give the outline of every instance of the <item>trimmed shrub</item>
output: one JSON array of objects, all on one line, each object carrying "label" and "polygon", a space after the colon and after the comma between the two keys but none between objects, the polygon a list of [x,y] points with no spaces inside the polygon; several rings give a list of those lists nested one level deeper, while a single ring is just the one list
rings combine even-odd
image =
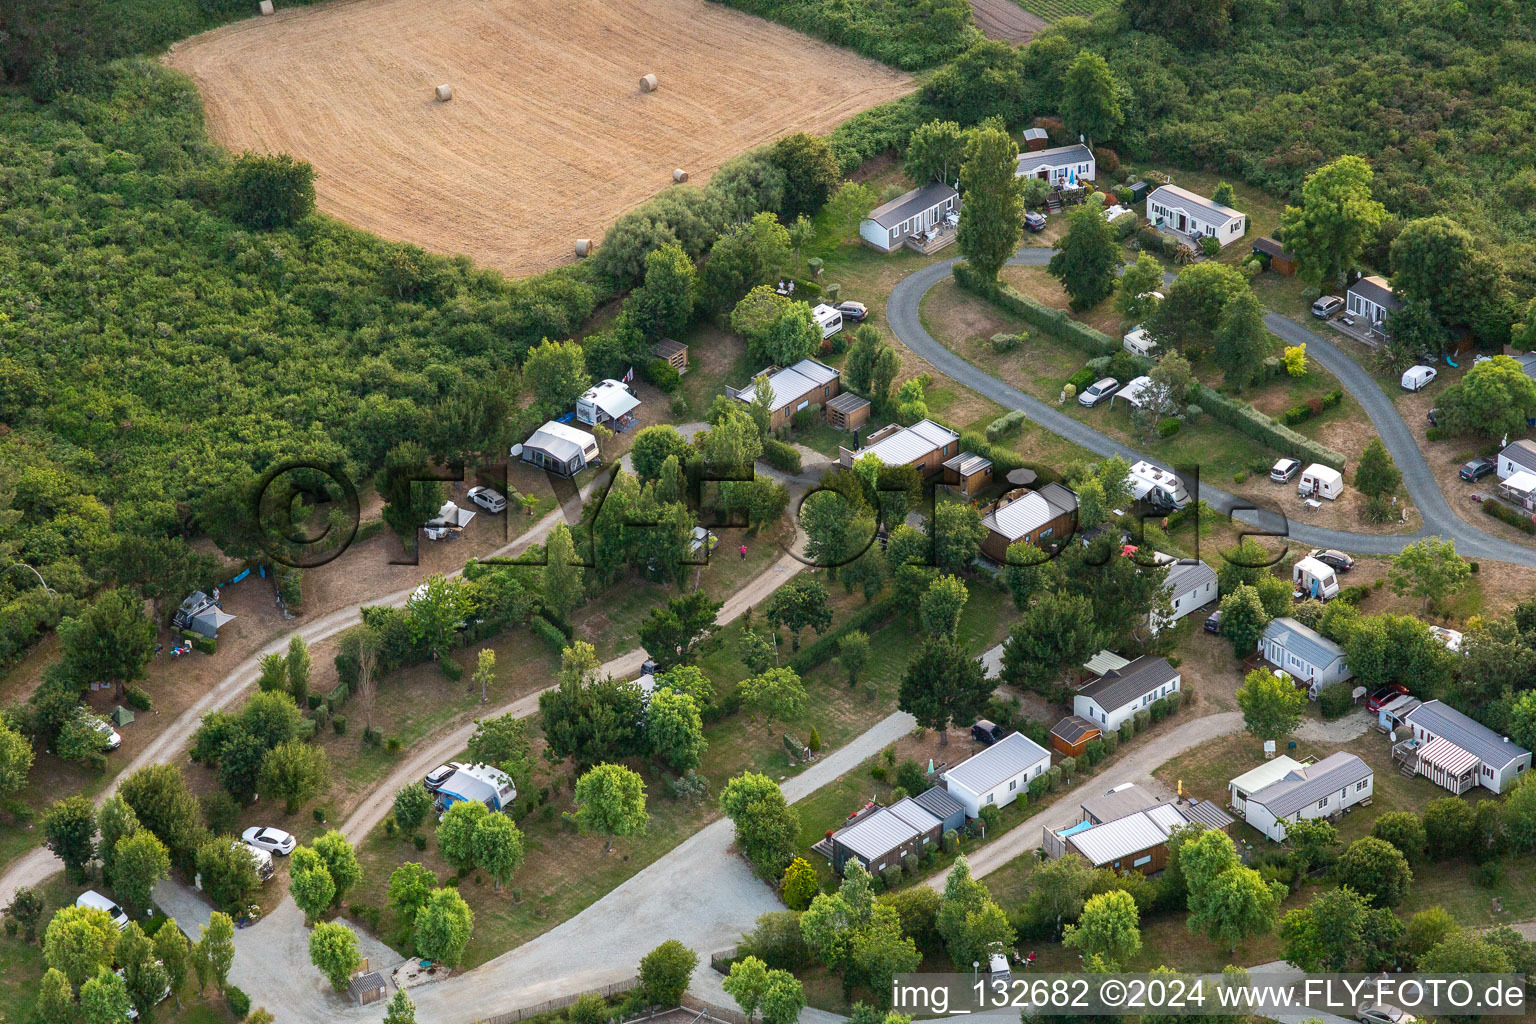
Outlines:
[{"label": "trimmed shrub", "polygon": [[545,641],[552,651],[558,654],[562,652],[568,644],[568,638],[545,617],[539,614],[535,614],[529,618],[530,628],[534,635]]},{"label": "trimmed shrub", "polygon": [[802,459],[799,450],[792,445],[770,438],[763,438],[762,460],[779,471],[797,475],[802,470]]},{"label": "trimmed shrub", "polygon": [[1137,709],[1133,714],[1132,720],[1134,724],[1134,732],[1138,733],[1144,731],[1150,723],[1151,716],[1148,709]]},{"label": "trimmed shrub", "polygon": [[1536,521],[1509,506],[1495,500],[1486,500],[1481,503],[1482,512],[1529,534],[1536,534]]},{"label": "trimmed shrub", "polygon": [[251,1004],[250,997],[243,990],[233,985],[228,985],[225,990],[225,997],[231,1011],[237,1019],[243,1020],[250,1012]]},{"label": "trimmed shrub", "polygon": [[1353,705],[1351,684],[1344,682],[1339,682],[1324,688],[1320,691],[1318,701],[1320,713],[1325,720],[1334,720],[1348,713]]},{"label": "trimmed shrub", "polygon": [[667,360],[660,358],[654,358],[642,364],[642,375],[646,381],[665,393],[671,394],[680,386],[681,376],[675,367]]},{"label": "trimmed shrub", "polygon": [[1105,739],[1101,737],[1090,741],[1084,747],[1084,757],[1090,765],[1095,765],[1104,759],[1108,752]]},{"label": "trimmed shrub", "polygon": [[1134,723],[1132,719],[1126,719],[1120,726],[1118,732],[1120,742],[1128,742],[1133,738],[1135,731]]},{"label": "trimmed shrub", "polygon": [[1169,713],[1176,713],[1184,704],[1186,697],[1185,691],[1180,690],[1175,690],[1162,699],[1167,703]]},{"label": "trimmed shrub", "polygon": [[1075,757],[1069,756],[1063,756],[1058,763],[1064,776],[1070,777],[1075,774],[1078,768],[1078,761]]},{"label": "trimmed shrub", "polygon": [[988,830],[994,830],[1001,824],[1002,810],[994,804],[981,806],[978,817]]},{"label": "trimmed shrub", "polygon": [[1132,211],[1118,215],[1108,223],[1117,241],[1124,241],[1136,233],[1139,223],[1139,215]]},{"label": "trimmed shrub", "polygon": [[988,440],[998,440],[1018,429],[1027,418],[1023,410],[1015,410],[996,418],[984,429]]},{"label": "trimmed shrub", "polygon": [[1097,379],[1091,369],[1085,367],[1075,373],[1069,378],[1067,384],[1075,388],[1080,393],[1083,389],[1091,384]]},{"label": "trimmed shrub", "polygon": [[958,849],[958,832],[953,829],[948,829],[944,831],[941,839],[941,843],[944,853],[948,855],[954,855]]},{"label": "trimmed shrub", "polygon": [[919,868],[920,864],[919,859],[916,854],[908,853],[901,858],[903,869],[910,874],[915,874]]},{"label": "trimmed shrub", "polygon": [[1101,741],[1093,741],[1103,743],[1106,756],[1112,756],[1117,752],[1120,741],[1120,737],[1117,732],[1111,731],[1102,734]]},{"label": "trimmed shrub", "polygon": [[153,699],[147,691],[137,685],[128,685],[125,691],[125,703],[131,708],[138,711],[153,711]]},{"label": "trimmed shrub", "polygon": [[1157,433],[1160,438],[1167,438],[1171,437],[1179,431],[1181,424],[1177,418],[1173,417],[1168,417],[1162,419],[1157,422],[1156,429]]},{"label": "trimmed shrub", "polygon": [[347,720],[345,716],[337,715],[332,718],[331,723],[334,732],[338,735],[345,735],[346,732]]},{"label": "trimmed shrub", "polygon": [[1169,705],[1166,698],[1159,698],[1152,703],[1149,707],[1151,722],[1159,722],[1166,718],[1170,711]]},{"label": "trimmed shrub", "polygon": [[1359,606],[1371,593],[1370,587],[1362,584],[1342,588],[1337,598],[1347,604]]},{"label": "trimmed shrub", "polygon": [[1200,240],[1200,244],[1204,255],[1208,258],[1213,259],[1219,255],[1221,248],[1221,243],[1213,236],[1203,236]]},{"label": "trimmed shrub", "polygon": [[1047,780],[1048,789],[1053,792],[1059,789],[1061,785],[1062,775],[1061,765],[1058,763],[1051,766],[1046,772],[1043,777]]},{"label": "trimmed shrub", "polygon": [[1010,333],[999,333],[993,335],[990,340],[991,346],[994,352],[999,354],[1009,352],[1017,349],[1023,340],[1021,335]]},{"label": "trimmed shrub", "polygon": [[1343,455],[1290,429],[1247,404],[1223,395],[1204,385],[1193,385],[1189,391],[1189,398],[1198,400],[1204,412],[1226,425],[1281,454],[1299,457],[1305,461],[1318,462],[1342,471],[1346,465]]}]

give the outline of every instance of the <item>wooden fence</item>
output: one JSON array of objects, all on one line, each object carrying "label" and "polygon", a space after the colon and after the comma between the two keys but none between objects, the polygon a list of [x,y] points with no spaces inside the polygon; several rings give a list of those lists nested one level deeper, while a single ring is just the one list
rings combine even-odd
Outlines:
[{"label": "wooden fence", "polygon": [[638,976],[583,992],[557,997],[532,1006],[522,1008],[484,1019],[480,1024],[511,1024],[544,1014],[567,1008],[583,995],[597,995],[606,999],[631,991],[639,986],[640,982]]}]

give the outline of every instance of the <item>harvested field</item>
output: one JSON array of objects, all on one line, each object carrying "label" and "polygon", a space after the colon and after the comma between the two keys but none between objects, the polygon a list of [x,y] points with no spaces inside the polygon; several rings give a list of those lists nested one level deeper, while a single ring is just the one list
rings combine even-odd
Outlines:
[{"label": "harvested field", "polygon": [[1005,40],[1015,43],[1026,43],[1046,27],[1048,23],[1044,18],[1025,10],[1014,0],[972,0],[973,16],[977,25],[988,38]]},{"label": "harvested field", "polygon": [[[515,276],[571,262],[576,238],[600,238],[615,218],[670,184],[675,167],[701,185],[721,163],[744,150],[796,131],[824,132],[858,112],[911,91],[911,77],[756,17],[701,0],[571,0],[557,5],[530,0],[448,0],[428,5],[408,0],[343,0],[235,23],[175,45],[167,62],[192,77],[203,92],[211,134],[230,149],[290,153],[315,165],[319,208],[368,231],[442,253],[461,254]],[[640,77],[654,72],[658,91],[641,93]],[[434,88],[451,84],[452,102],[436,102]]]}]

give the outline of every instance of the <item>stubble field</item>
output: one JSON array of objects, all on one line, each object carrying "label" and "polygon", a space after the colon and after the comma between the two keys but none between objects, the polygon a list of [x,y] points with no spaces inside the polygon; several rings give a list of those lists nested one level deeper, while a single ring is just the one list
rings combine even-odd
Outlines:
[{"label": "stubble field", "polygon": [[[232,24],[175,45],[167,61],[199,84],[213,136],[231,149],[291,153],[316,167],[319,208],[360,228],[441,253],[460,254],[515,276],[571,261],[576,238],[599,239],[618,216],[670,184],[674,167],[701,184],[725,159],[797,130],[823,133],[859,111],[902,95],[914,86],[909,76],[768,22],[703,0],[440,0],[345,0]],[[642,94],[638,79],[656,73],[660,90]],[[434,86],[451,84],[452,101],[435,102]]]}]

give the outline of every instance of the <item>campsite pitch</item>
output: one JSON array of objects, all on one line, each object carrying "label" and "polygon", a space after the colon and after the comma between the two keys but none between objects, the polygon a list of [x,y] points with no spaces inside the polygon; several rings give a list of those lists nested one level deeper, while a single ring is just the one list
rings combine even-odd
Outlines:
[{"label": "campsite pitch", "polygon": [[[553,4],[539,0],[369,0],[282,10],[276,16],[233,23],[174,46],[167,62],[192,77],[202,91],[212,135],[233,150],[287,152],[314,164],[319,208],[361,228],[445,254],[461,254],[511,275],[523,275],[572,261],[577,238],[599,238],[619,215],[671,184],[674,169],[682,168],[700,185],[730,156],[796,131],[824,132],[861,110],[900,96],[914,87],[911,77],[769,22],[702,0],[574,0]],[[451,84],[452,102],[438,102],[435,89]],[[655,74],[657,90],[642,92],[641,76]]]}]

